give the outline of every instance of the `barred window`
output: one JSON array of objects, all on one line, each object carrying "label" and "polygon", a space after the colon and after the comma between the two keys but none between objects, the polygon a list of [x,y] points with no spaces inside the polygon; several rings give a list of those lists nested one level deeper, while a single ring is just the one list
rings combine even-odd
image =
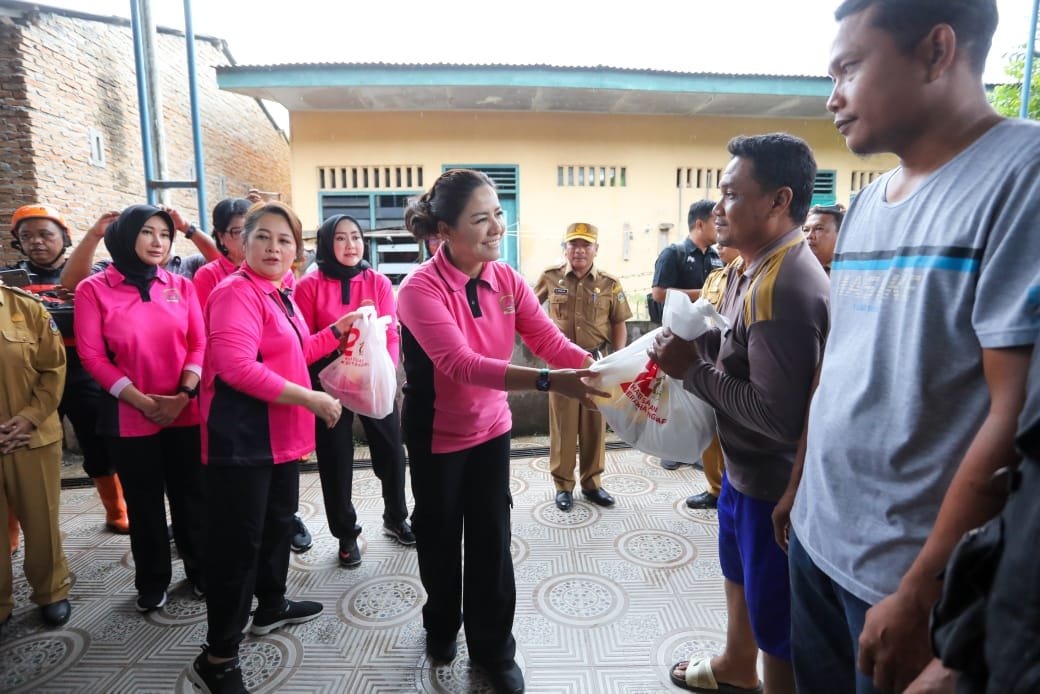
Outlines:
[{"label": "barred window", "polygon": [[557,169],[557,186],[562,187],[627,187],[627,167],[618,165],[559,165]]},{"label": "barred window", "polygon": [[424,185],[423,167],[415,165],[342,165],[317,167],[319,190],[407,190],[422,189]]},{"label": "barred window", "polygon": [[857,193],[882,175],[885,171],[865,170],[860,170],[851,172],[850,193]]},{"label": "barred window", "polygon": [[710,197],[711,192],[718,188],[723,169],[706,167],[678,167],[676,171],[676,189],[695,189],[704,191],[706,197]]}]

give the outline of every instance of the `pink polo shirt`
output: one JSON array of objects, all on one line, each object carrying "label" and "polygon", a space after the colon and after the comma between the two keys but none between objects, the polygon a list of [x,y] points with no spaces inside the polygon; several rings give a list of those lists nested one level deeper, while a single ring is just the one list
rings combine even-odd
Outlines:
[{"label": "pink polo shirt", "polygon": [[197,271],[192,279],[200,305],[204,309],[209,296],[215,286],[239,267],[225,256],[221,255],[220,257],[206,264]]},{"label": "pink polo shirt", "polygon": [[306,275],[298,281],[294,297],[311,333],[316,333],[333,323],[343,315],[367,303],[374,306],[379,316],[388,316],[392,319],[387,328],[387,347],[395,368],[399,361],[400,341],[393,288],[388,277],[372,269],[368,269],[350,279],[350,304],[343,304],[341,285],[338,279],[328,277],[319,270]]},{"label": "pink polo shirt", "polygon": [[[78,285],[75,296],[74,325],[78,354],[84,367],[104,389],[117,398],[124,388],[132,384],[144,394],[175,395],[178,391],[183,370],[201,374],[206,341],[202,314],[191,281],[160,268],[149,288],[150,302],[143,301],[137,288],[124,282],[124,277],[114,265],[109,265],[104,271],[88,277]],[[147,419],[141,412],[120,400],[111,412],[104,412],[100,418],[101,433],[109,436],[132,437],[155,435],[163,428]],[[191,426],[200,423],[197,401],[191,400],[171,427]]]},{"label": "pink polo shirt", "polygon": [[486,262],[480,279],[472,280],[458,269],[440,252],[406,276],[398,292],[398,310],[402,326],[406,378],[405,393],[405,420],[411,436],[432,430],[432,453],[448,453],[476,446],[511,430],[511,415],[504,390],[506,370],[514,348],[515,335],[519,334],[530,350],[540,358],[561,368],[580,368],[589,355],[566,338],[541,309],[525,280],[504,262]]},{"label": "pink polo shirt", "polygon": [[307,364],[336,349],[339,340],[327,328],[311,336],[295,302],[290,298],[291,312],[284,306],[275,285],[244,265],[222,282],[211,293],[206,309],[208,346],[201,391],[203,461],[208,464],[231,465],[261,465],[282,463],[299,459],[314,450],[314,415],[303,406],[274,403],[288,382],[310,389]]}]

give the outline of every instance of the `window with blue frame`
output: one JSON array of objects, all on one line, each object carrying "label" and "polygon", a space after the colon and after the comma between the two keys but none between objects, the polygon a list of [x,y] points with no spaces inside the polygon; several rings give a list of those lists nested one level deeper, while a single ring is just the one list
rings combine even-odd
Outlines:
[{"label": "window with blue frame", "polygon": [[811,205],[831,205],[837,202],[836,192],[837,182],[837,170],[818,170],[816,176],[814,184],[812,200]]}]

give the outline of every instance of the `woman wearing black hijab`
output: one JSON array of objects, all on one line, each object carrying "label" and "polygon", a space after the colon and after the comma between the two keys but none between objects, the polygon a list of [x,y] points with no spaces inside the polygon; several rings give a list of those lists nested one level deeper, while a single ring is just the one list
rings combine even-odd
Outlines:
[{"label": "woman wearing black hijab", "polygon": [[[378,316],[389,316],[391,320],[387,328],[387,347],[395,369],[399,360],[399,336],[395,301],[391,282],[386,276],[374,270],[365,259],[365,243],[360,224],[349,215],[336,215],[324,221],[317,234],[317,271],[302,278],[297,284],[295,298],[305,321],[313,334],[345,314],[363,306],[373,306]],[[339,540],[339,559],[342,566],[351,567],[359,565],[362,557],[356,540],[363,529],[357,524],[357,515],[351,500],[353,460],[352,413],[345,408],[336,426],[330,429],[319,420],[316,425],[316,451],[327,517],[331,531]],[[385,533],[405,545],[414,545],[415,539],[407,519],[408,514],[404,492],[405,463],[397,405],[386,418],[376,420],[359,414],[370,449],[374,471],[381,482],[384,503],[383,528]],[[318,373],[339,355],[338,351],[311,366],[313,388],[321,390]]]},{"label": "woman wearing black hijab", "polygon": [[177,547],[197,597],[204,592],[201,558],[204,527],[200,437],[197,395],[205,347],[203,318],[191,281],[160,268],[176,235],[172,216],[164,210],[148,205],[133,205],[108,224],[104,239],[113,264],[78,284],[73,322],[82,364],[108,394],[97,422],[122,483],[130,520],[131,548],[135,564],[135,585],[139,593],[136,606],[141,613],[159,609],[165,604],[172,571],[163,494],[168,497]]}]

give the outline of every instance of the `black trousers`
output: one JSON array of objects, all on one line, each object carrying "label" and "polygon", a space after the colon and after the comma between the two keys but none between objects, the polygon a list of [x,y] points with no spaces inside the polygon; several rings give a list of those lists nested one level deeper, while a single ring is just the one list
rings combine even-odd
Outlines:
[{"label": "black trousers", "polygon": [[236,656],[248,620],[252,597],[256,594],[259,609],[282,607],[285,597],[293,519],[299,500],[299,469],[297,461],[260,466],[206,466],[206,481],[208,489],[208,541],[206,552],[207,607],[209,652],[215,657],[230,658]]},{"label": "black trousers", "polygon": [[[515,655],[515,641],[511,633],[516,601],[516,589],[510,546],[511,539],[510,516],[512,501],[509,489],[509,455],[510,437],[507,433],[472,448],[446,454],[432,454],[429,437],[413,436],[406,432],[414,497],[413,529],[416,535],[420,577],[428,595],[422,616],[428,637],[441,641],[451,640],[464,621],[469,655],[478,664],[491,667],[511,661]],[[463,537],[465,542],[466,560],[462,561]]]},{"label": "black trousers", "polygon": [[168,499],[177,549],[183,560],[186,576],[196,585],[205,590],[205,582],[202,570],[202,555],[205,533],[205,489],[200,458],[201,450],[199,426],[167,428],[152,436],[136,437],[106,437],[106,447],[120,477],[129,517],[131,549],[136,568],[134,585],[140,593],[165,591],[171,582],[172,572],[164,496]]},{"label": "black trousers", "polygon": [[58,408],[59,416],[68,418],[72,426],[84,458],[83,467],[87,475],[92,478],[110,475],[115,471],[114,465],[110,459],[103,438],[97,432],[98,413],[101,408],[102,398],[106,395],[99,385],[80,367],[77,356],[74,364],[70,353],[66,382],[62,399]]},{"label": "black trousers", "polygon": [[[316,418],[316,454],[325,508],[330,530],[336,538],[349,542],[355,540],[362,530],[357,524],[357,513],[352,501],[352,490],[354,451],[352,428],[354,413],[345,409],[335,427],[329,429],[320,418]],[[379,420],[359,415],[370,448],[374,472],[381,483],[384,506],[383,521],[388,524],[396,525],[408,518],[404,488],[405,480],[405,457],[401,437],[400,418],[396,404],[393,413]]]}]

